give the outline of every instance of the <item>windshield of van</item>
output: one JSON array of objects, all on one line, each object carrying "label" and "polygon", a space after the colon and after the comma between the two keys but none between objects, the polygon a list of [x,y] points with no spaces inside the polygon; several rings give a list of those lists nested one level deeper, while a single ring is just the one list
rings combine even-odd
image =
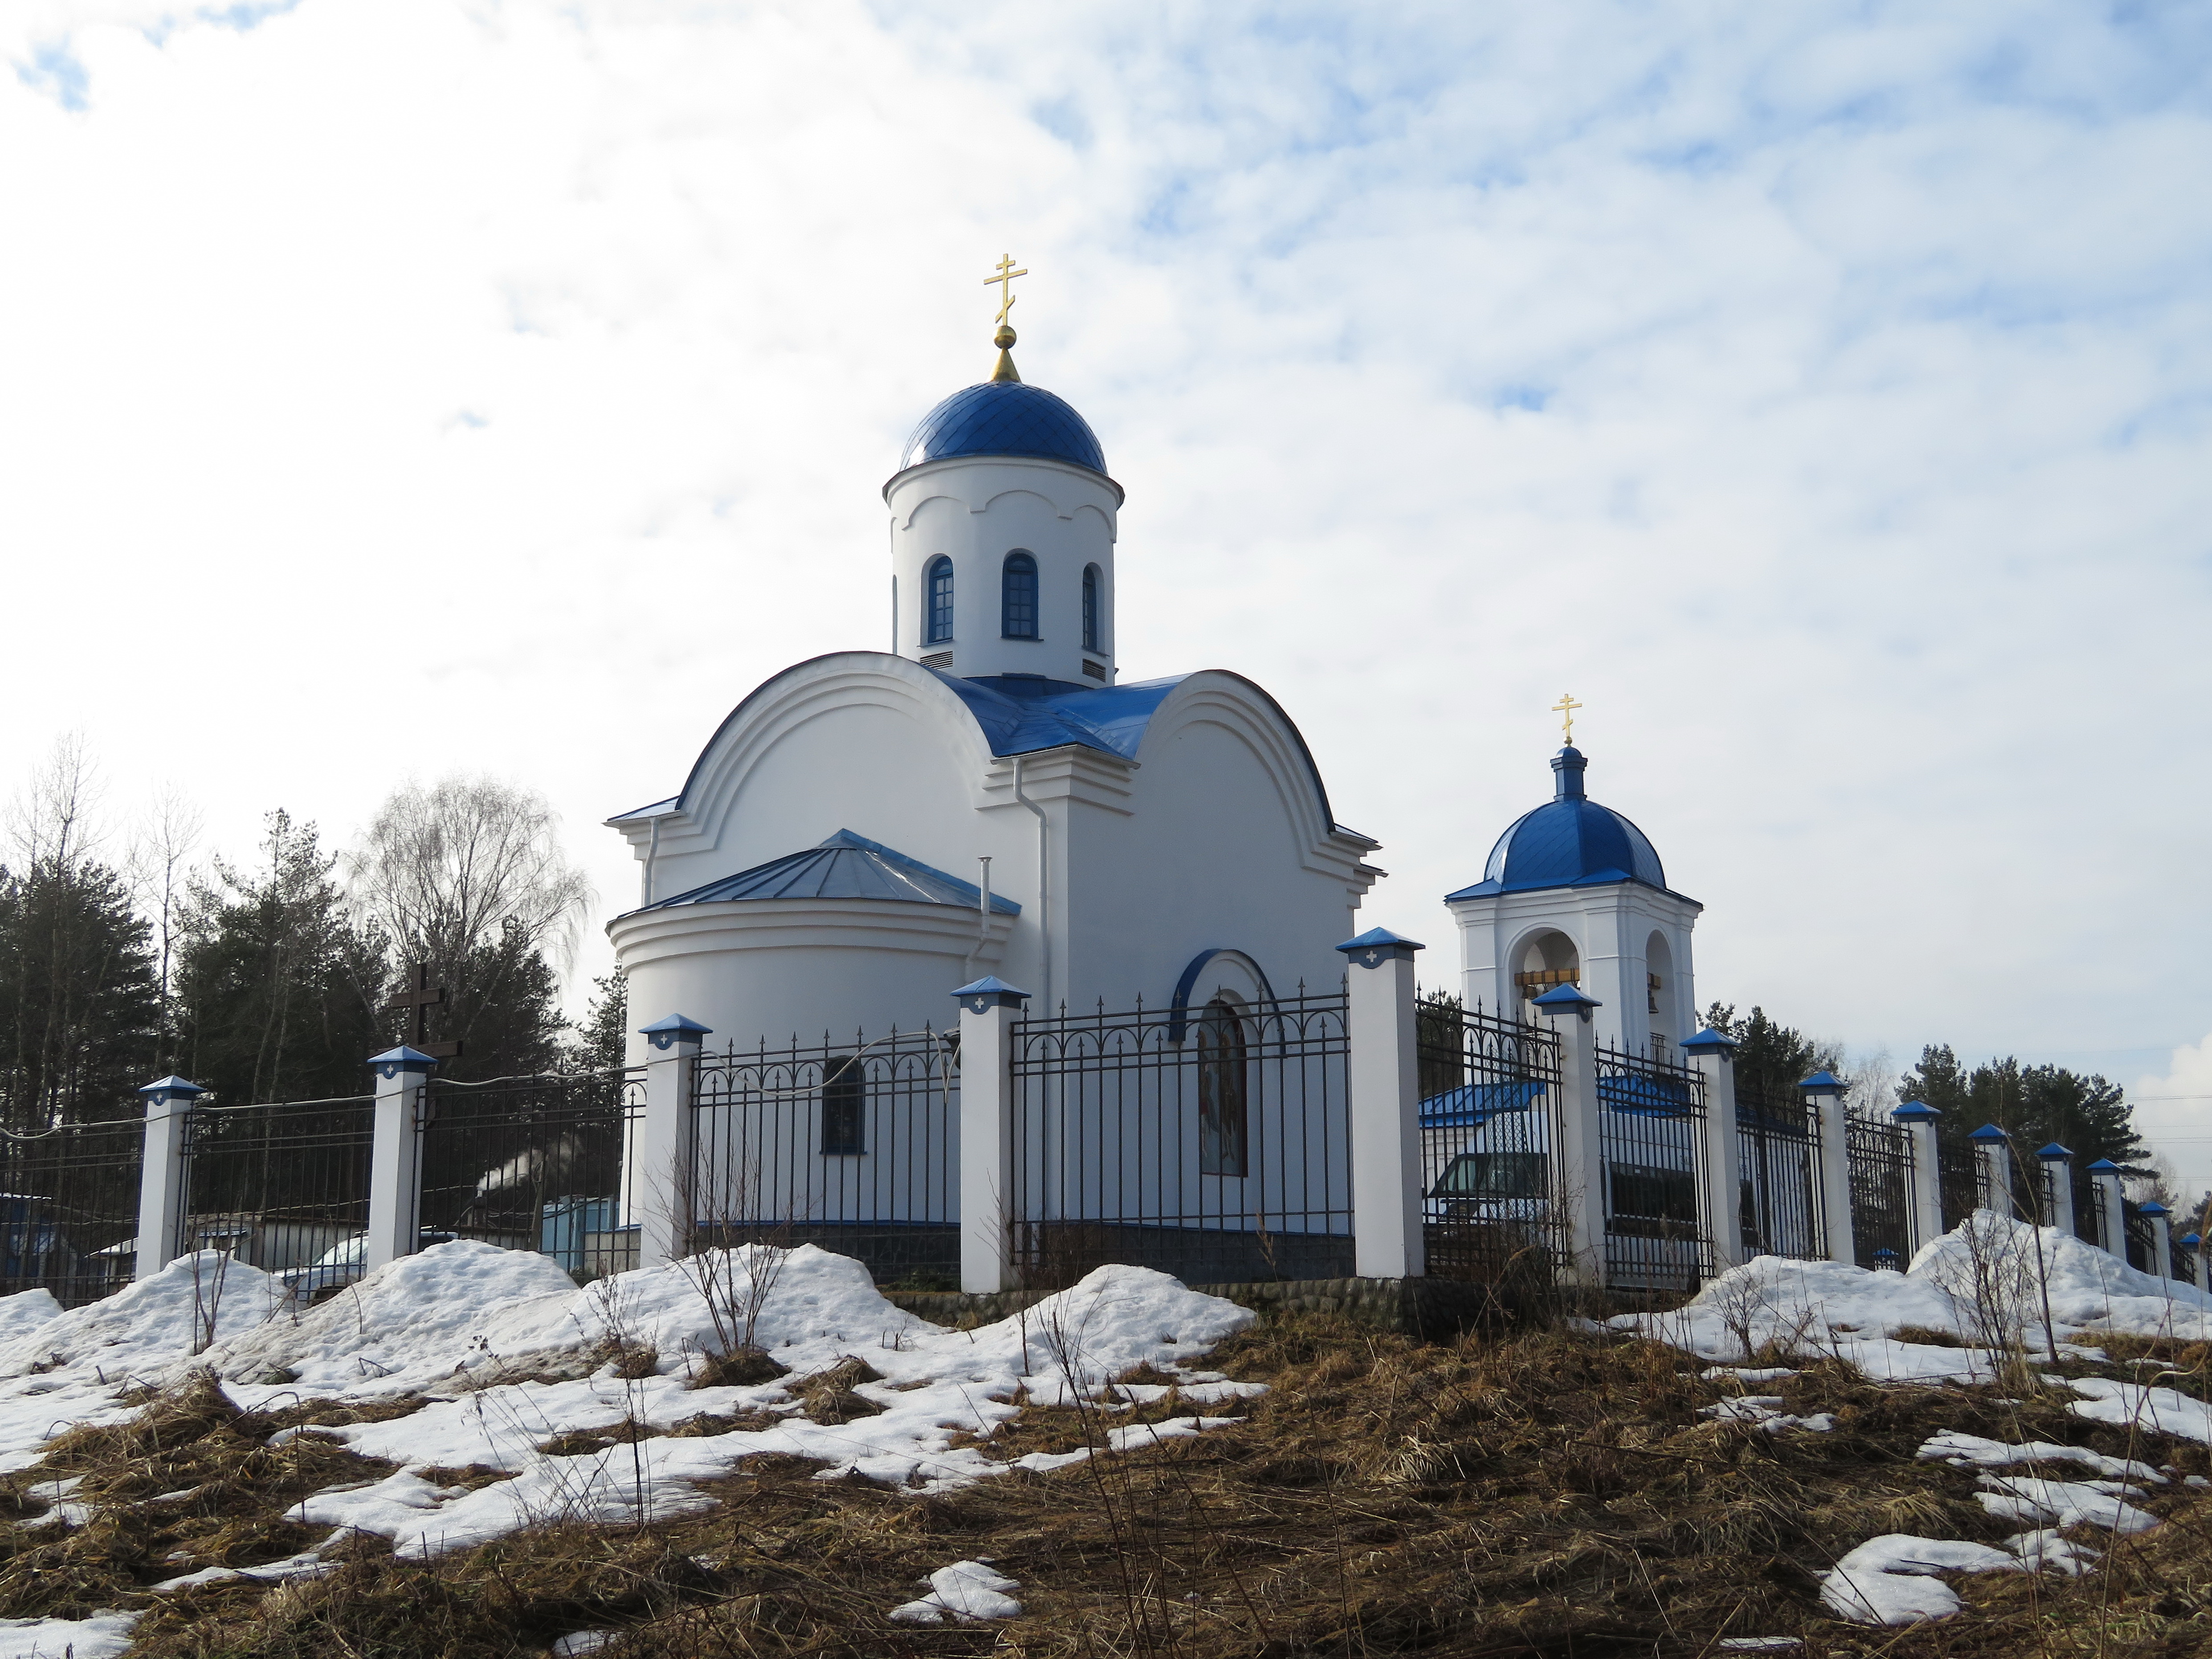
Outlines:
[{"label": "windshield of van", "polygon": [[1431,1197],[1534,1198],[1544,1196],[1547,1185],[1547,1158],[1543,1152],[1481,1152],[1462,1153],[1447,1167],[1431,1191]]}]

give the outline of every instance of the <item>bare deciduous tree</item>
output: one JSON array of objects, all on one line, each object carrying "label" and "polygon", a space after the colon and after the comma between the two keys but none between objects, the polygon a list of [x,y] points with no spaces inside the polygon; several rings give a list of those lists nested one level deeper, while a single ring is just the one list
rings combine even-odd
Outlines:
[{"label": "bare deciduous tree", "polygon": [[557,817],[542,795],[494,779],[453,776],[427,787],[410,783],[387,799],[347,860],[352,897],[403,949],[436,963],[457,963],[498,946],[510,932],[563,972],[572,962],[594,893],[582,872],[568,862],[557,840]]}]

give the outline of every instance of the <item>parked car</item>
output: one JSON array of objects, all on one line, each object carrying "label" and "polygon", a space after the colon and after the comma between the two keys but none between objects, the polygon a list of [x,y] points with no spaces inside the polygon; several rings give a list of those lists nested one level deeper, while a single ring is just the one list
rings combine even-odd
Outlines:
[{"label": "parked car", "polygon": [[[276,1276],[298,1300],[317,1302],[362,1278],[366,1271],[366,1234],[356,1234],[337,1243],[315,1261],[305,1267],[288,1270]],[[418,1249],[456,1239],[457,1233],[422,1228],[418,1234]]]}]

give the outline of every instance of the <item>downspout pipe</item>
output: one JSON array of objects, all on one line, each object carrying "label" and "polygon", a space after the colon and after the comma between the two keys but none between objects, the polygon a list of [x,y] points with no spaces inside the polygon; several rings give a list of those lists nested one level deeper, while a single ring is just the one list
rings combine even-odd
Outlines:
[{"label": "downspout pipe", "polygon": [[1023,757],[1014,757],[1013,790],[1016,799],[1037,817],[1039,826],[1037,889],[1043,1006],[1048,1018],[1054,1010],[1049,916],[1049,819],[1042,807],[1023,793]]},{"label": "downspout pipe", "polygon": [[660,832],[660,819],[657,815],[651,823],[649,842],[643,872],[641,905],[650,905],[653,901],[654,862],[657,856],[658,842]]}]

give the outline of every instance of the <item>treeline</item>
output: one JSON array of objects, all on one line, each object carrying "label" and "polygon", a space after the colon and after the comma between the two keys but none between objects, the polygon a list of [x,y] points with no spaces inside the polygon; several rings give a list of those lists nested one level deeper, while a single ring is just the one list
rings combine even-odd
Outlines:
[{"label": "treeline", "polygon": [[560,976],[577,945],[592,895],[558,848],[554,815],[541,797],[489,780],[454,780],[397,791],[343,854],[325,845],[316,826],[272,811],[251,861],[198,857],[193,815],[170,801],[137,838],[114,854],[97,830],[88,768],[76,745],[64,744],[10,811],[0,879],[0,1125],[16,1132],[137,1115],[138,1085],[174,1071],[231,1103],[357,1095],[368,1090],[367,1055],[414,1035],[413,1014],[382,1012],[423,963],[448,1000],[428,1010],[426,1038],[463,1042],[446,1074],[477,1078],[619,1064],[624,1014],[620,980],[604,981],[584,1027],[572,1030],[559,1009]]},{"label": "treeline", "polygon": [[[1937,1128],[1940,1155],[1947,1169],[1971,1168],[1972,1132],[1993,1122],[2027,1158],[2054,1141],[2073,1151],[2077,1172],[2102,1158],[2123,1168],[2144,1198],[2155,1195],[2179,1210],[2181,1206],[2136,1132],[2124,1091],[2099,1074],[2084,1075],[2053,1065],[2026,1065],[2010,1055],[1966,1067],[1949,1045],[1928,1045],[1916,1065],[1888,1085],[1856,1091],[1853,1106],[1861,1112],[1877,1116],[1907,1101],[1920,1100],[1942,1114]],[[1707,1011],[1706,1024],[1738,1042],[1734,1066],[1739,1091],[1754,1090],[1768,1099],[1795,1099],[1798,1081],[1823,1069],[1850,1081],[1840,1045],[1823,1042],[1769,1018],[1759,1007],[1741,1017],[1733,1006],[1716,1003]]]}]

